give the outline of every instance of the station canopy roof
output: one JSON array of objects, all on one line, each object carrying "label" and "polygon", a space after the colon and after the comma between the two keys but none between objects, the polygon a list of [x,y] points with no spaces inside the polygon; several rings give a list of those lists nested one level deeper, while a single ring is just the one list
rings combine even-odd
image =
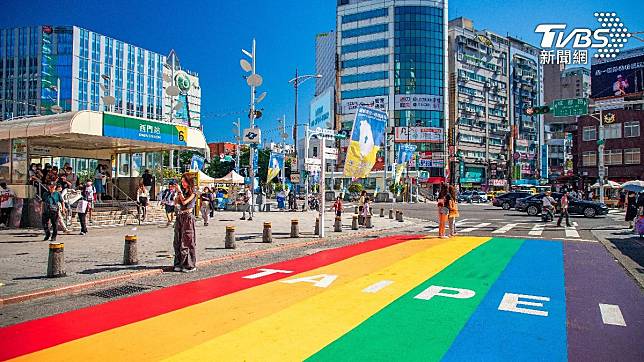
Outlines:
[{"label": "station canopy roof", "polygon": [[29,139],[30,145],[35,145],[86,150],[112,150],[116,152],[153,152],[167,150],[198,149],[208,153],[208,147],[201,129],[178,124],[163,122],[107,112],[85,111],[77,111],[51,115],[39,116],[0,122],[0,140],[23,139]]}]

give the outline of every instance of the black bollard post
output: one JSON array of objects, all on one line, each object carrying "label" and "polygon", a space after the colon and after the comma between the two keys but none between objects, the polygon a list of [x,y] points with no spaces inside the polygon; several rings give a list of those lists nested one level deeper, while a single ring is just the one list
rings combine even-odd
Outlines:
[{"label": "black bollard post", "polygon": [[48,264],[47,271],[47,277],[53,278],[58,277],[62,277],[66,276],[64,258],[64,243],[50,243],[49,246]]},{"label": "black bollard post", "polygon": [[272,241],[272,226],[271,222],[264,222],[263,225],[263,242],[266,243],[271,243]]},{"label": "black bollard post", "polygon": [[385,215],[384,212],[384,208],[380,208],[380,215],[379,215],[382,219]]},{"label": "black bollard post", "polygon": [[126,235],[125,238],[123,262],[124,265],[135,265],[139,263],[138,257],[137,236],[135,235]]},{"label": "black bollard post", "polygon": [[352,224],[351,229],[354,230],[358,230],[358,215],[354,215],[356,214],[352,215]]},{"label": "black bollard post", "polygon": [[292,219],[291,222],[291,230],[290,237],[293,238],[298,238],[299,236],[299,220],[297,219]]},{"label": "black bollard post", "polygon": [[319,235],[320,233],[320,221],[319,217],[317,218],[316,219],[314,233],[314,235]]},{"label": "black bollard post", "polygon": [[371,215],[367,215],[365,219],[365,227],[368,228],[373,228],[372,221],[372,217]]},{"label": "black bollard post", "polygon": [[225,243],[225,248],[228,249],[236,249],[235,227],[236,226],[226,226]]},{"label": "black bollard post", "polygon": [[389,209],[389,219],[394,219],[394,211],[393,209]]},{"label": "black bollard post", "polygon": [[335,217],[334,227],[334,231],[337,232],[342,232],[342,223],[340,215]]}]

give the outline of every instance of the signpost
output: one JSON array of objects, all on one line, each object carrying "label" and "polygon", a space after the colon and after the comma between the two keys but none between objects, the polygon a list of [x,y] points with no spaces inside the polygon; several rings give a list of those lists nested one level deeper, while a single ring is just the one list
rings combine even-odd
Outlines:
[{"label": "signpost", "polygon": [[560,99],[554,100],[552,108],[554,109],[554,116],[558,117],[579,116],[588,115],[588,98],[577,98],[575,99]]},{"label": "signpost", "polygon": [[243,136],[243,142],[246,143],[255,144],[259,144],[261,139],[261,132],[259,128],[246,128],[248,129],[244,129]]}]

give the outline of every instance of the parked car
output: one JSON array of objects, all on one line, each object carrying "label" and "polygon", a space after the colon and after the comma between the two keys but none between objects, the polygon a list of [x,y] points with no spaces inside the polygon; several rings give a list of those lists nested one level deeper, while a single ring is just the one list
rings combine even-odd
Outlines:
[{"label": "parked car", "polygon": [[487,198],[485,193],[481,191],[472,190],[470,191],[465,191],[459,194],[457,200],[458,198],[458,202],[464,202],[469,203],[476,202],[478,203],[483,202],[487,202]]},{"label": "parked car", "polygon": [[461,202],[472,203],[472,196],[473,192],[471,191],[464,191],[460,193],[459,193],[457,197],[457,201],[460,203]]},{"label": "parked car", "polygon": [[482,191],[474,191],[473,197],[473,201],[482,202],[488,202],[488,198],[486,193]]},{"label": "parked car", "polygon": [[501,207],[505,210],[509,210],[514,207],[515,207],[515,203],[517,199],[531,196],[530,192],[511,192],[496,196],[492,201],[492,205],[497,207]]},{"label": "parked car", "polygon": [[[597,202],[585,200],[569,198],[569,209],[568,207],[569,214],[582,215],[591,218],[600,215],[604,215],[608,214],[608,208],[605,204]],[[535,195],[526,199],[523,205],[519,211],[525,211],[528,215],[533,216],[539,215],[542,211],[542,199],[545,195],[541,194]],[[562,195],[561,193],[552,193],[552,196],[556,201],[558,203]]]}]

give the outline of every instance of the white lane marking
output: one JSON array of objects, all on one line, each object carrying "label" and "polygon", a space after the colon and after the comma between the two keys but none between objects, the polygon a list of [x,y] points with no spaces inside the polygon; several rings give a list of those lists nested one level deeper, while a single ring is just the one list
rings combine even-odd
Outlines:
[{"label": "white lane marking", "polygon": [[459,231],[457,232],[464,233],[465,233],[473,231],[489,225],[492,223],[481,223],[476,225],[475,225],[472,227],[466,228]]},{"label": "white lane marking", "polygon": [[[462,219],[464,220],[457,221],[455,225],[456,226],[458,227],[463,226],[467,224],[473,224],[473,222],[468,222],[464,221],[469,219]],[[438,232],[439,230],[438,226],[437,228],[436,228],[429,230],[430,234],[432,232]],[[446,231],[449,227],[446,223]]]},{"label": "white lane marking", "polygon": [[543,224],[535,224],[531,230],[528,234],[531,235],[536,236],[540,236],[543,232],[545,225]]},{"label": "white lane marking", "polygon": [[618,305],[604,304],[599,303],[599,307],[603,323],[609,325],[626,326],[626,324],[620,309]]},{"label": "white lane marking", "polygon": [[509,223],[500,228],[493,231],[491,232],[494,233],[502,234],[512,229],[518,225],[517,223]]},{"label": "white lane marking", "polygon": [[393,283],[393,281],[387,280],[383,280],[369,286],[362,290],[362,292],[367,293],[375,293]]},{"label": "white lane marking", "polygon": [[574,221],[572,222],[573,226],[578,227],[579,226],[578,222]]},{"label": "white lane marking", "polygon": [[579,238],[580,236],[574,226],[572,227],[565,226],[565,233],[566,237],[568,237]]}]

